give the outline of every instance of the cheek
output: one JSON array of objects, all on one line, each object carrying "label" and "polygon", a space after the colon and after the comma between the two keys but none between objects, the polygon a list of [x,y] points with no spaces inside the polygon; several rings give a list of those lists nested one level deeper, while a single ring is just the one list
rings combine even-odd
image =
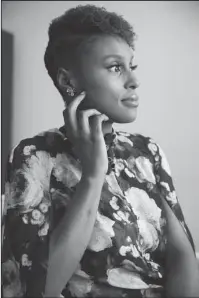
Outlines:
[{"label": "cheek", "polygon": [[106,83],[107,84],[103,86],[99,86],[92,90],[91,95],[93,104],[94,103],[96,107],[97,109],[98,107],[101,111],[102,110],[112,109],[117,106],[119,99],[119,95],[116,88],[114,88]]},{"label": "cheek", "polygon": [[118,77],[111,76],[102,74],[104,75],[93,76],[87,83],[88,92],[90,96],[95,102],[95,100],[99,100],[102,102],[107,102],[108,98],[113,98],[111,99],[119,100],[123,94],[124,92],[124,88],[122,80],[117,78]]}]

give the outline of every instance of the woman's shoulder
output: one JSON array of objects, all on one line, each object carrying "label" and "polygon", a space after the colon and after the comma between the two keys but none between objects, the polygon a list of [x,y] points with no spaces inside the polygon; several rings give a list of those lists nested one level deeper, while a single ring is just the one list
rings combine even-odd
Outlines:
[{"label": "woman's shoulder", "polygon": [[[122,141],[122,147],[127,149],[127,150],[131,152],[133,157],[146,158],[151,162],[154,166],[159,167],[162,162],[165,166],[167,163],[167,159],[165,154],[162,148],[159,144],[159,142],[155,141],[153,137],[144,135],[145,134],[137,133],[133,133],[121,131],[117,131],[117,138],[121,143]],[[170,167],[166,166],[164,167],[168,168]]]},{"label": "woman's shoulder", "polygon": [[158,143],[155,141],[153,137],[144,135],[145,134],[138,133],[134,133],[126,132],[121,130],[117,130],[116,133],[119,140],[125,142],[125,141],[128,142],[127,140],[128,140],[133,143],[131,144],[134,146],[141,149],[147,148],[151,151],[152,148],[156,146],[159,147]]},{"label": "woman's shoulder", "polygon": [[147,136],[141,133],[136,132],[134,133],[129,132],[127,131],[119,130],[115,130],[116,134],[119,136],[124,136],[128,138],[132,138],[140,140],[147,141],[153,140],[154,139],[150,136]]},{"label": "woman's shoulder", "polygon": [[[25,146],[30,145],[34,145],[38,147],[38,149],[43,150],[48,149],[48,147],[52,147],[52,146],[57,144],[57,141],[62,141],[64,140],[64,136],[62,132],[57,128],[50,128],[52,129],[45,130],[38,133],[30,137],[25,138],[21,139],[18,145]],[[44,149],[43,147],[44,145]]]},{"label": "woman's shoulder", "polygon": [[47,154],[52,157],[55,157],[58,152],[63,152],[64,150],[64,138],[65,138],[62,132],[57,128],[53,128],[48,130],[42,131],[30,137],[26,137],[22,139],[13,147],[11,149],[9,153],[8,162],[11,163],[15,163],[15,168],[20,168],[22,162],[23,162],[28,158],[33,155],[39,155],[38,151],[39,152],[44,155]]}]

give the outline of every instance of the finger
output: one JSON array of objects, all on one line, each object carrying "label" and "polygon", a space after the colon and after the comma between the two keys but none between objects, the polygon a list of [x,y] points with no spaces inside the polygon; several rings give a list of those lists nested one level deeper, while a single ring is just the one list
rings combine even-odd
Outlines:
[{"label": "finger", "polygon": [[73,135],[76,135],[78,130],[78,125],[77,116],[76,114],[77,108],[80,103],[85,97],[85,93],[86,92],[82,93],[75,98],[73,100],[69,105],[67,109],[63,112],[65,112],[65,118],[66,124],[69,129]]},{"label": "finger", "polygon": [[80,134],[86,135],[90,134],[90,130],[89,117],[96,115],[101,115],[101,114],[98,110],[94,109],[87,109],[89,110],[81,111],[79,113],[79,128]]},{"label": "finger", "polygon": [[80,93],[76,98],[75,96],[73,99],[67,107],[63,112],[63,116],[66,116],[71,109],[73,110],[73,108],[77,109],[77,108],[80,103],[84,98],[85,96],[85,92]]},{"label": "finger", "polygon": [[91,128],[92,137],[95,139],[101,138],[103,134],[102,127],[102,122],[105,121],[106,121],[110,118],[104,114],[100,115],[96,115],[93,119],[91,126],[90,124]]}]

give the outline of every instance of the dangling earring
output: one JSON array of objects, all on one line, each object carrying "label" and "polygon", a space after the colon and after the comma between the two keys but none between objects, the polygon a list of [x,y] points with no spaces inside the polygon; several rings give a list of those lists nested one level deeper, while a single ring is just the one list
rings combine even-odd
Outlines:
[{"label": "dangling earring", "polygon": [[75,88],[73,87],[67,87],[66,91],[68,95],[72,97],[73,95],[74,97],[75,92]]}]

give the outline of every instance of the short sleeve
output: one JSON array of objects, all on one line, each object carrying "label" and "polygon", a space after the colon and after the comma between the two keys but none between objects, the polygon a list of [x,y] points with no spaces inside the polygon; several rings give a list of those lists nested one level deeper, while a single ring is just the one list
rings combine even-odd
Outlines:
[{"label": "short sleeve", "polygon": [[2,293],[3,297],[43,297],[45,286],[45,281],[47,269],[50,227],[51,205],[49,191],[49,184],[50,166],[48,153],[44,151],[37,151],[37,146],[32,144],[27,145],[23,140],[10,153],[7,164],[6,174],[4,207],[3,216],[3,229],[2,270]]},{"label": "short sleeve", "polygon": [[193,249],[195,253],[195,247],[192,236],[188,227],[185,220],[178,198],[174,185],[173,181],[170,167],[166,156],[163,150],[160,145],[156,143],[153,139],[149,138],[148,141],[148,148],[152,154],[153,155],[154,163],[154,168],[157,185],[162,195],[166,200],[176,216],[182,225],[183,229],[184,229],[193,248]]}]

